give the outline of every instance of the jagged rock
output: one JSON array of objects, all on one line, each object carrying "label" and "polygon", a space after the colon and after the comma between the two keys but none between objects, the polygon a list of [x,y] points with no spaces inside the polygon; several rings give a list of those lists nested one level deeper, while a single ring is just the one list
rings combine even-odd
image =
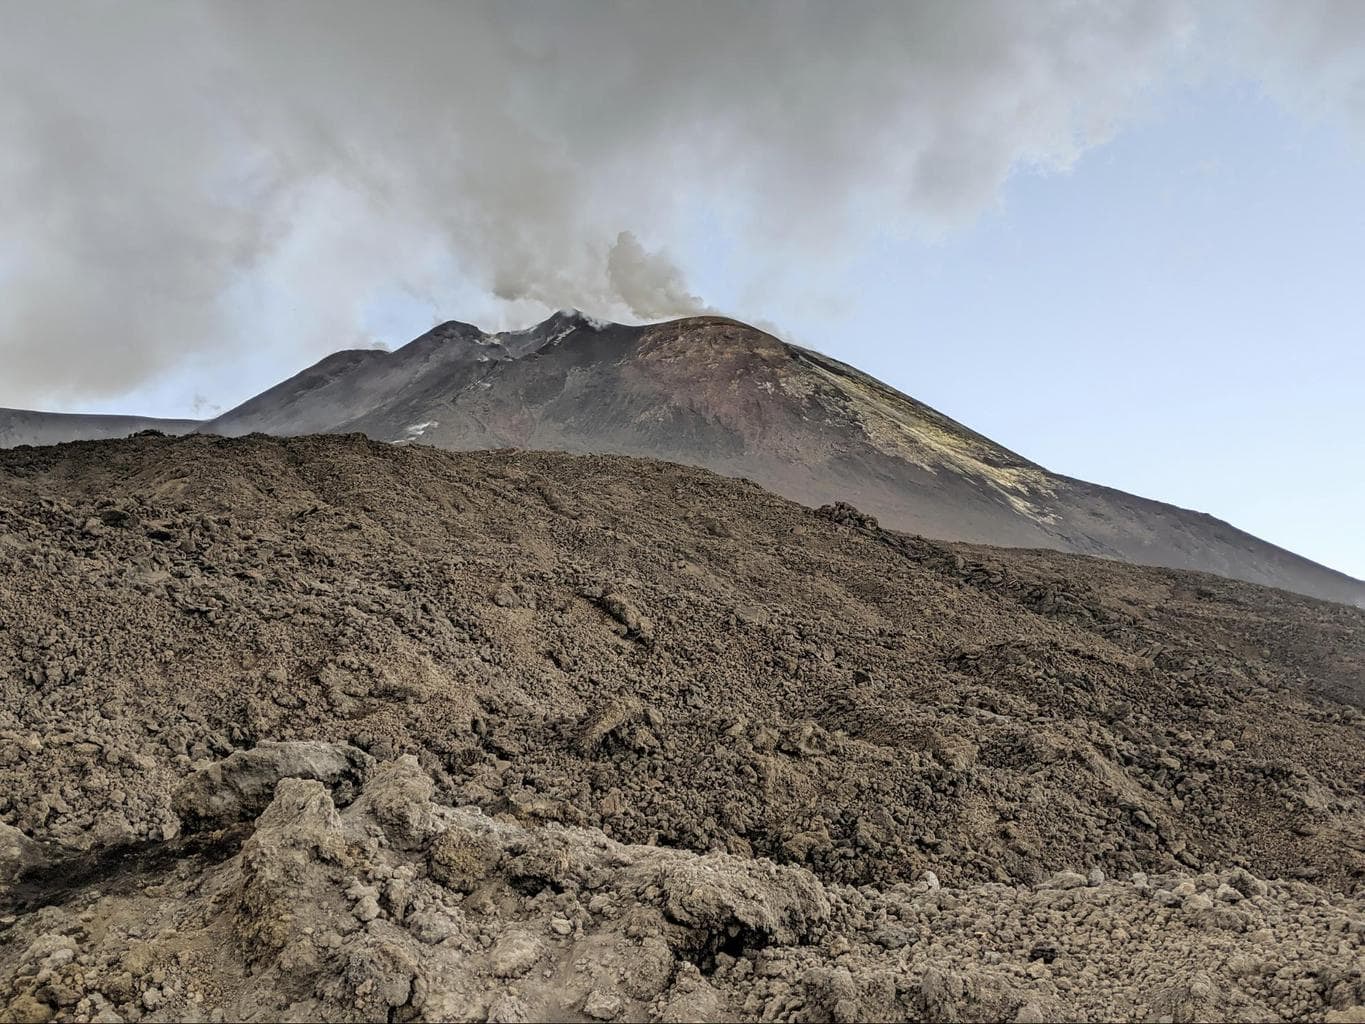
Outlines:
[{"label": "jagged rock", "polygon": [[316,780],[286,778],[279,782],[274,799],[257,820],[254,834],[242,845],[237,904],[238,928],[262,951],[283,949],[297,934],[299,919],[309,913],[308,876],[315,864],[326,862],[339,863],[347,859],[348,843],[342,831],[341,820],[326,787]]},{"label": "jagged rock", "polygon": [[0,883],[12,881],[23,871],[44,863],[45,857],[41,846],[18,829],[0,822]]},{"label": "jagged rock", "polygon": [[1146,1021],[1152,1022],[1168,1022],[1172,1024],[1192,1024],[1203,1021],[1231,1019],[1223,1003],[1218,987],[1209,976],[1201,974],[1194,977],[1164,986],[1154,994]]},{"label": "jagged rock", "polygon": [[249,750],[239,751],[189,777],[172,796],[172,807],[187,831],[216,827],[256,817],[269,805],[281,779],[308,779],[322,783],[335,792],[341,803],[347,803],[373,766],[373,759],[365,752],[351,746],[310,741],[263,743]]},{"label": "jagged rock", "polygon": [[737,928],[760,935],[763,940],[788,944],[798,941],[814,924],[828,918],[831,909],[822,885],[805,870],[778,867],[768,862],[744,861],[719,853],[665,865],[660,872],[659,884],[663,892],[665,913],[675,922],[721,935],[734,935]]},{"label": "jagged rock", "polygon": [[615,698],[601,703],[585,716],[580,726],[577,742],[578,750],[589,755],[596,753],[607,737],[643,714],[643,706],[639,701],[631,698]]},{"label": "jagged rock", "polygon": [[1045,882],[1040,884],[1040,888],[1061,889],[1073,889],[1083,887],[1089,883],[1086,876],[1070,870],[1064,870],[1056,873]]},{"label": "jagged rock", "polygon": [[873,516],[862,512],[852,504],[842,501],[838,501],[831,504],[824,505],[817,509],[818,514],[838,524],[862,529],[875,530],[879,528],[878,520]]},{"label": "jagged rock", "polygon": [[[363,803],[359,812],[371,815],[380,823],[388,840],[399,849],[419,849],[441,830],[432,813],[430,803],[435,789],[432,780],[419,766],[415,756],[405,754],[395,762],[384,765],[373,772],[357,799]],[[365,765],[367,772],[370,761],[356,762]]]},{"label": "jagged rock", "polygon": [[[107,894],[88,881],[10,926],[0,957],[1,1020],[66,1018],[89,991],[81,1014],[95,1019],[114,1007],[175,1019],[209,1015],[191,996],[214,993],[212,1018],[347,1019],[561,1019],[582,1015],[601,1020],[909,1019],[1030,1021],[1060,1019],[1251,1020],[1304,1015],[1350,1020],[1364,993],[1355,961],[1365,924],[1363,904],[1296,883],[1255,898],[1267,927],[1255,932],[1230,927],[1217,941],[1231,954],[1213,974],[1182,972],[1208,936],[1163,918],[1151,886],[1189,904],[1222,878],[1252,889],[1265,885],[1250,874],[1146,879],[1067,888],[823,885],[808,871],[757,859],[615,843],[595,829],[523,824],[436,802],[436,785],[411,757],[377,765],[351,803],[339,809],[322,781],[285,777],[236,854],[164,873],[155,857],[125,864],[119,890]],[[1267,954],[1290,942],[1300,958],[1277,970]],[[1057,937],[1024,956],[1019,940],[1052,932]],[[878,939],[893,920],[901,922],[904,940],[889,945]]]},{"label": "jagged rock", "polygon": [[627,635],[648,642],[654,638],[654,625],[653,620],[641,612],[632,599],[618,591],[609,591],[600,598],[599,604],[625,629]]},{"label": "jagged rock", "polygon": [[502,854],[500,846],[491,836],[457,824],[446,829],[434,840],[428,853],[429,869],[433,879],[459,892],[470,892],[497,866]]},{"label": "jagged rock", "polygon": [[[678,466],[618,459],[385,447],[351,438],[185,439],[6,453],[0,479],[0,816],[49,856],[0,897],[0,1014],[213,1019],[554,1019],[620,1003],[621,1021],[687,1014],[737,1020],[870,1017],[998,1019],[1143,1019],[1160,991],[1205,973],[1217,990],[1213,1012],[1237,1019],[1321,1019],[1360,1004],[1362,798],[1353,773],[1365,718],[1352,709],[1364,636],[1358,611],[1276,591],[1035,551],[985,551],[831,523],[752,487]],[[287,740],[345,744],[382,762],[347,753],[338,772],[250,762]],[[498,979],[489,958],[509,931],[534,935],[544,950],[525,975]],[[650,644],[601,607],[614,592],[656,620]],[[129,509],[131,525],[80,534],[107,495]],[[541,477],[570,494],[582,516],[569,521],[534,493]],[[522,606],[509,612],[487,600],[499,580],[513,580]],[[1034,887],[1064,866],[1090,873],[1073,889]],[[179,837],[171,796],[183,813],[213,816]]]},{"label": "jagged rock", "polygon": [[503,935],[496,944],[490,954],[490,962],[494,975],[500,978],[512,978],[519,977],[527,973],[544,952],[544,944],[535,936],[526,931],[512,930]]}]

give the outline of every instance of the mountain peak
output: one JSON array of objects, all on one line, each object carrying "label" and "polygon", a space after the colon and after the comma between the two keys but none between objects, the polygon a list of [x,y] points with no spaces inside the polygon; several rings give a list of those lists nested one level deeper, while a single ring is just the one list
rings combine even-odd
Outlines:
[{"label": "mountain peak", "polygon": [[538,330],[547,328],[584,327],[597,331],[601,331],[611,326],[616,326],[613,322],[591,316],[574,307],[566,307],[556,311],[539,324],[532,330]]},{"label": "mountain peak", "polygon": [[[746,479],[813,506],[847,500],[893,529],[943,538],[1018,547],[1051,548],[1142,563],[1204,570],[1351,603],[1365,603],[1365,585],[1202,515],[1054,474],[861,371],[731,318],[707,314],[642,325],[609,324],[570,307],[522,330],[488,333],[466,322],[446,321],[392,354],[364,350],[334,355],[197,429],[214,433],[364,433],[377,439],[456,449],[507,447],[639,455],[698,465]],[[53,421],[55,436],[70,437],[71,431]]]},{"label": "mountain peak", "polygon": [[616,325],[589,316],[576,309],[568,308],[556,311],[540,323],[520,330],[500,332],[489,336],[491,341],[502,346],[514,360],[556,345],[581,329],[596,333]]},{"label": "mountain peak", "polygon": [[476,325],[456,320],[447,320],[431,328],[428,334],[440,337],[447,337],[466,336],[472,334],[481,334],[482,332]]}]

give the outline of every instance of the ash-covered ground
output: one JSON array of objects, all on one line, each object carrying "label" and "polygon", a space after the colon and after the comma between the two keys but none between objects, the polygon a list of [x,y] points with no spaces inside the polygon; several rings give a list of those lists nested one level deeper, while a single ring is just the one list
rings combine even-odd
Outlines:
[{"label": "ash-covered ground", "polygon": [[886,531],[849,506],[810,511],[745,483],[658,461],[504,451],[458,454],[359,438],[146,438],[0,451],[0,1005],[11,1020],[956,1019],[1365,1019],[1365,729],[1365,611],[1212,577],[1059,555],[941,544]]}]

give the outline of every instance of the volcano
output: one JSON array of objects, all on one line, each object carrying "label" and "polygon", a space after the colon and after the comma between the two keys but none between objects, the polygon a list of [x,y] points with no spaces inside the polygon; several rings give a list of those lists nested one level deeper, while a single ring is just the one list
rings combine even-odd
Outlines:
[{"label": "volcano", "polygon": [[[562,311],[528,330],[489,334],[468,323],[446,321],[397,351],[357,350],[337,352],[219,417],[196,425],[175,420],[169,432],[302,434],[361,432],[376,440],[457,450],[514,448],[641,456],[678,462],[749,480],[809,506],[847,501],[888,527],[939,539],[1087,554],[1146,565],[1199,570],[1365,607],[1365,583],[1254,537],[1215,517],[1054,473],[847,364],[725,317],[703,316],[645,325],[606,323],[573,311]],[[119,433],[86,417],[88,433],[72,435],[72,423],[53,420],[50,441]],[[42,440],[42,425],[28,415],[21,440]]]}]

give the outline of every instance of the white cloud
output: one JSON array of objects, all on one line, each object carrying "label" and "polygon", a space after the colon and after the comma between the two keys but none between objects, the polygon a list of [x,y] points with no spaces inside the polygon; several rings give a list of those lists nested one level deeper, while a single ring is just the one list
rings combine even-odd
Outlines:
[{"label": "white cloud", "polygon": [[[756,281],[857,245],[868,231],[942,230],[973,218],[1019,165],[1064,168],[1115,131],[1194,35],[1196,14],[1173,0],[800,3],[795,0],[758,0],[740,5],[492,2],[376,4],[298,1],[275,4],[35,4],[10,7],[0,45],[0,214],[6,226],[6,276],[0,279],[0,405],[117,394],[164,372],[188,354],[223,357],[246,346],[289,344],[307,355],[372,341],[360,328],[366,303],[382,289],[428,297],[434,308],[472,281],[509,320],[568,305],[619,318],[663,318],[704,306],[668,255],[697,209],[725,210]],[[1359,3],[1267,6],[1263,33],[1244,47],[1284,82],[1308,83],[1361,110],[1360,50],[1341,41],[1361,27]]]}]

